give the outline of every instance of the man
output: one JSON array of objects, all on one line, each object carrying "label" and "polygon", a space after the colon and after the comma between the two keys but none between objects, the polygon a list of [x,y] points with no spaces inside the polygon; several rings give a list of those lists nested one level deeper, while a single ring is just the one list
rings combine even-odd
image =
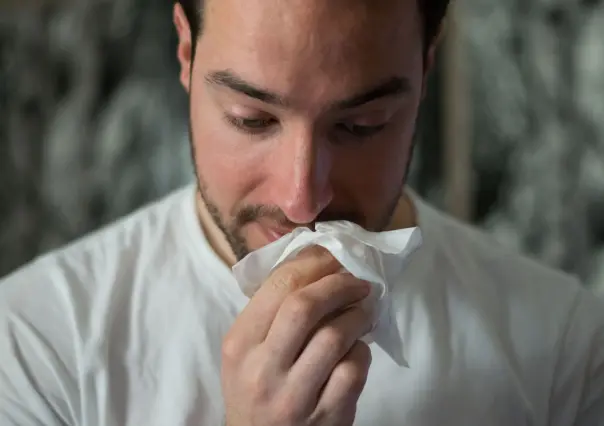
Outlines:
[{"label": "man", "polygon": [[[0,425],[360,425],[604,425],[604,309],[575,280],[498,248],[481,234],[441,215],[404,187],[417,115],[448,0],[180,0],[174,9],[182,83],[190,98],[191,145],[199,184],[181,190],[95,234],[35,261],[0,283]],[[237,260],[296,228],[331,219],[347,219],[375,232],[420,226],[424,245],[413,255],[391,296],[409,367],[400,367],[378,347],[359,340],[371,327],[371,315],[357,304],[368,294],[368,284],[345,273],[327,251],[311,247],[276,270],[249,301],[242,293],[229,269]]]}]

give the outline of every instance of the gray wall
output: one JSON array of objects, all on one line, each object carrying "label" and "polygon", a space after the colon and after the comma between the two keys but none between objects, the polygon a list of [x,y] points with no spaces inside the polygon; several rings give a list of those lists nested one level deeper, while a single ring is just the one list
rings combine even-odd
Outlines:
[{"label": "gray wall", "polygon": [[186,134],[186,99],[176,79],[175,41],[171,23],[171,5],[169,1],[147,0],[123,0],[117,1],[80,0],[71,2],[47,2],[45,7],[15,7],[0,12],[0,151],[0,273],[5,273],[40,253],[56,247],[106,223],[190,180],[190,164]]},{"label": "gray wall", "polygon": [[501,241],[535,256],[550,264],[578,274],[590,285],[604,287],[604,1],[511,0],[505,1],[467,0],[461,4],[466,25],[464,33],[472,72],[474,117],[474,161],[478,180],[484,180],[485,193],[481,197],[493,199],[493,205],[478,221]]}]

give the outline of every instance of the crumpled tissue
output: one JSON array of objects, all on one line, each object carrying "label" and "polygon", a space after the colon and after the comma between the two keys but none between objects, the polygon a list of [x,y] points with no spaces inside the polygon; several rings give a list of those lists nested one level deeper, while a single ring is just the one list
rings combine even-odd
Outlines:
[{"label": "crumpled tissue", "polygon": [[347,221],[317,222],[314,231],[305,227],[298,228],[274,242],[254,251],[233,266],[233,274],[243,293],[250,299],[274,269],[284,262],[294,257],[304,248],[313,245],[323,246],[340,262],[344,269],[356,277],[372,283],[372,291],[364,302],[372,304],[371,311],[375,314],[374,327],[363,339],[367,343],[376,342],[398,365],[408,367],[404,356],[403,345],[393,313],[390,289],[395,285],[404,285],[401,281],[401,274],[411,254],[422,245],[421,233],[418,227],[382,232],[370,232],[355,224]]}]

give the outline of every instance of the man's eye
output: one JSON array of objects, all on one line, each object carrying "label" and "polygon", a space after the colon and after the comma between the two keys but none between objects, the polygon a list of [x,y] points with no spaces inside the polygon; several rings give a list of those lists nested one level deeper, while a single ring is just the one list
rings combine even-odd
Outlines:
[{"label": "man's eye", "polygon": [[353,123],[338,123],[338,128],[356,137],[363,138],[372,136],[378,133],[383,130],[386,126],[386,124],[382,124],[373,126],[358,125]]},{"label": "man's eye", "polygon": [[269,128],[275,124],[276,120],[272,117],[256,118],[247,118],[227,115],[226,118],[227,122],[239,130],[249,133],[255,134],[259,133]]}]

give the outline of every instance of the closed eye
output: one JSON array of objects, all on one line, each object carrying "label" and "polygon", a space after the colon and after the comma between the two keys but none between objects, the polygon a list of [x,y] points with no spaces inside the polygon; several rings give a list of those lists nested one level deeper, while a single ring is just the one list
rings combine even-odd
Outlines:
[{"label": "closed eye", "polygon": [[269,129],[277,123],[276,119],[272,117],[252,118],[248,118],[235,116],[226,114],[225,119],[230,125],[234,127],[238,130],[250,134],[258,134],[263,132]]},{"label": "closed eye", "polygon": [[339,123],[337,126],[339,130],[341,130],[347,133],[356,137],[363,138],[370,137],[375,135],[382,131],[387,125],[387,123],[376,125],[369,126],[365,125],[360,125],[352,123]]}]

